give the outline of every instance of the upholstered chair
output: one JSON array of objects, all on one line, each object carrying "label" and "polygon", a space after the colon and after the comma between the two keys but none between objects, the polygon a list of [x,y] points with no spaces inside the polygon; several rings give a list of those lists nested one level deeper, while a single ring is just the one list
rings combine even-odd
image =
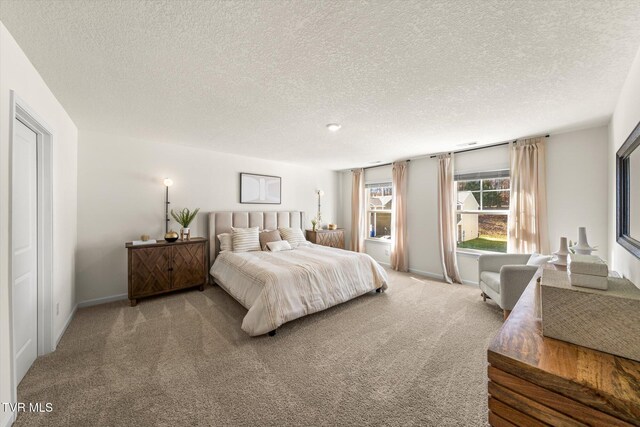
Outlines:
[{"label": "upholstered chair", "polygon": [[504,320],[506,319],[536,272],[539,267],[535,266],[526,265],[531,255],[529,254],[491,254],[479,256],[479,284],[484,302],[488,297],[497,303],[499,307],[503,309]]}]

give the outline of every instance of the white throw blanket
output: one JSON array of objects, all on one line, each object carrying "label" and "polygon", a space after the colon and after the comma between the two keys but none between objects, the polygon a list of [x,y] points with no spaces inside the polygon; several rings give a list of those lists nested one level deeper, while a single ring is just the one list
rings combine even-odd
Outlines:
[{"label": "white throw blanket", "polygon": [[242,323],[242,329],[252,336],[264,334],[291,320],[319,311],[349,300],[379,288],[386,289],[388,278],[383,268],[367,254],[359,253],[316,245],[308,245],[290,251],[272,252],[259,251],[242,253],[223,252],[218,255],[210,271],[216,282],[249,310]]}]

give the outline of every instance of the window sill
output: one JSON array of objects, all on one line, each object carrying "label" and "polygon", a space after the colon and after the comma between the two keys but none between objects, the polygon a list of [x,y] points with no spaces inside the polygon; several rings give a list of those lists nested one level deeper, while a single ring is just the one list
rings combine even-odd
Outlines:
[{"label": "window sill", "polygon": [[489,251],[473,249],[465,248],[463,249],[456,249],[456,253],[460,255],[468,256],[473,257],[479,257],[480,255],[487,254],[506,254],[503,252]]},{"label": "window sill", "polygon": [[392,243],[391,239],[377,238],[373,238],[369,237],[364,239],[366,240],[364,241],[369,242],[381,244],[390,244]]}]

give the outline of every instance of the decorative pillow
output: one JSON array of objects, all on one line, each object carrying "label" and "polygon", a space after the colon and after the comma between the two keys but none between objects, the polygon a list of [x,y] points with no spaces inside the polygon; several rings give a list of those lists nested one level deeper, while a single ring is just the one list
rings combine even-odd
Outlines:
[{"label": "decorative pillow", "polygon": [[263,251],[267,250],[267,243],[271,242],[282,241],[280,234],[278,230],[265,230],[259,233],[259,240],[260,246]]},{"label": "decorative pillow", "polygon": [[531,266],[541,266],[550,261],[554,257],[550,256],[543,255],[536,253],[532,253],[526,265]]},{"label": "decorative pillow", "polygon": [[278,229],[283,239],[288,241],[293,249],[301,243],[306,242],[305,237],[301,229],[297,228],[280,227]]},{"label": "decorative pillow", "polygon": [[220,244],[220,252],[229,251],[233,251],[233,244],[232,237],[231,233],[224,233],[222,234],[216,235],[219,240]]},{"label": "decorative pillow", "polygon": [[273,241],[266,243],[266,246],[271,252],[275,252],[287,250],[291,250],[292,248],[288,241],[284,240],[280,240],[278,241]]},{"label": "decorative pillow", "polygon": [[255,227],[247,228],[232,228],[232,233],[233,251],[237,252],[260,251],[259,234],[259,227]]}]

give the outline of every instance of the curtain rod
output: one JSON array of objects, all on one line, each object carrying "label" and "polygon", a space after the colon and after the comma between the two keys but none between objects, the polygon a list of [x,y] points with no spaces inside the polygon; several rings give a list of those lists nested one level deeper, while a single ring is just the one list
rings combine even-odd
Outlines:
[{"label": "curtain rod", "polygon": [[[497,143],[473,148],[455,151],[451,152],[455,154],[460,153],[469,152],[482,149],[496,147],[506,145],[517,141],[517,138],[516,140]],[[550,133],[543,136],[546,138],[550,137]],[[430,158],[436,158],[437,154],[433,155],[431,155]],[[530,137],[528,138],[524,138],[527,139],[536,138],[534,137]]]},{"label": "curtain rod", "polygon": [[[488,148],[496,147],[506,145],[517,141],[518,139],[512,140],[482,146],[473,148],[454,151],[451,153],[460,153],[473,151]],[[393,162],[388,163],[380,164],[372,166],[364,167],[361,169],[365,170],[373,168],[388,166],[393,164]],[[426,155],[415,157],[413,158],[414,160],[428,157],[431,158],[436,158],[438,154],[435,154],[430,156]],[[550,133],[543,136],[546,138],[550,137]],[[522,139],[527,139],[536,138],[535,137],[531,137],[521,138]],[[405,160],[410,163],[411,159],[410,159]],[[351,173],[355,169],[350,169]]]},{"label": "curtain rod", "polygon": [[[389,163],[379,164],[372,166],[364,167],[361,169],[365,170],[373,168],[381,167],[386,166],[392,165],[394,163],[392,162]],[[409,162],[412,160],[410,159],[405,160],[408,162]],[[353,169],[350,170],[353,171]]]}]

